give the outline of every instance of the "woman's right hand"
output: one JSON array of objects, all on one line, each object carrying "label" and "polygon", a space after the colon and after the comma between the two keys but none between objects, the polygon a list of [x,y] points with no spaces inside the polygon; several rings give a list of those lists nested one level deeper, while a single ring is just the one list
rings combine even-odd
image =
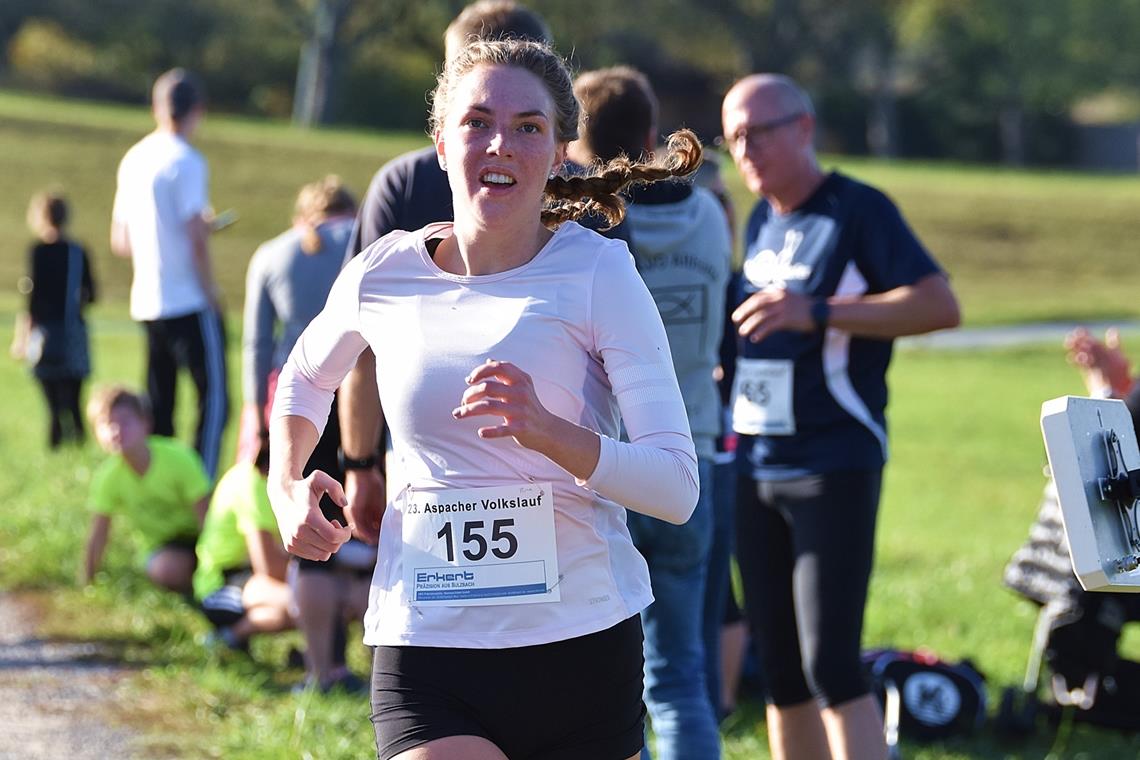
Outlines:
[{"label": "woman's right hand", "polygon": [[271,479],[269,496],[285,549],[290,553],[301,558],[317,561],[325,561],[351,537],[351,530],[336,521],[327,521],[318,505],[323,495],[327,494],[332,500],[343,508],[348,505],[341,484],[324,472],[317,470],[301,480],[283,479],[275,482]]}]

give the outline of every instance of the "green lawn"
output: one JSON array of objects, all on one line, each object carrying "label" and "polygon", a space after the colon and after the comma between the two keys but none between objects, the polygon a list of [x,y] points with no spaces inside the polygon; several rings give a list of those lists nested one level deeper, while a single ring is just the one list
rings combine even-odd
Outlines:
[{"label": "green lawn", "polygon": [[[1054,346],[986,352],[901,351],[892,370],[892,463],[888,467],[865,640],[867,646],[930,647],[949,658],[971,657],[987,675],[995,704],[1002,687],[1021,681],[1036,609],[1002,588],[1002,565],[1025,537],[1044,481],[1037,417],[1041,399],[1079,390],[1077,379]],[[302,674],[286,665],[287,647],[299,643],[294,633],[255,642],[254,659],[206,657],[197,641],[207,628],[198,615],[170,596],[151,589],[130,572],[132,554],[121,535],[113,537],[104,575],[93,589],[74,587],[86,526],[84,495],[92,469],[100,458],[93,446],[51,455],[43,447],[45,417],[34,386],[20,366],[0,361],[0,454],[9,464],[0,475],[0,497],[6,505],[6,518],[0,525],[0,588],[36,590],[46,607],[49,631],[56,636],[102,641],[112,653],[139,667],[123,716],[148,731],[160,748],[183,747],[187,756],[352,758],[363,755],[371,743],[366,704],[346,698],[294,697],[287,690]],[[1048,730],[1031,742],[1004,746],[988,730],[971,739],[940,746],[910,748],[910,758],[1063,758],[1140,756],[1140,741],[1079,728],[1057,738]],[[94,322],[96,382],[141,376],[140,337],[120,315],[107,314]],[[727,758],[766,758],[767,754],[758,705],[749,701],[725,726]],[[1140,658],[1140,636],[1131,629],[1124,645],[1131,657]],[[368,666],[363,648],[353,652],[353,666],[364,672]],[[2,342],[11,336],[6,322],[0,329]],[[231,340],[231,359],[236,362],[236,342]]]},{"label": "green lawn", "polygon": [[[902,351],[892,371],[892,463],[888,466],[866,635],[866,645],[927,646],[950,658],[971,656],[988,676],[991,696],[1021,679],[1036,610],[1000,586],[1002,566],[1027,533],[1044,481],[1037,418],[1041,400],[1081,389],[1056,346],[984,352]],[[99,456],[93,445],[52,455],[44,451],[45,412],[24,368],[6,360],[0,362],[0,454],[8,465],[0,474],[5,519],[0,522],[0,589],[32,590],[45,607],[48,630],[56,636],[101,641],[110,653],[139,667],[122,714],[165,751],[178,747],[187,757],[266,758],[351,758],[366,755],[371,744],[366,704],[345,698],[294,697],[287,690],[302,674],[286,665],[287,649],[299,642],[293,633],[254,643],[254,659],[204,656],[198,642],[206,625],[179,601],[151,589],[131,572],[131,549],[115,535],[99,584],[88,590],[73,586],[86,531],[85,490]],[[971,324],[1070,318],[1135,318],[1132,278],[1121,277],[1140,229],[1140,179],[843,160],[839,165],[889,191],[950,272]],[[149,128],[142,109],[90,105],[0,93],[0,175],[19,180],[0,187],[0,241],[11,253],[0,262],[0,340],[6,346],[18,300],[10,286],[23,271],[24,209],[31,191],[55,183],[69,191],[75,207],[75,233],[92,244],[106,300],[93,311],[95,382],[140,381],[142,339],[125,314],[129,264],[110,258],[105,243],[116,165],[124,149]],[[425,142],[423,136],[338,132],[301,133],[282,125],[211,116],[200,141],[212,165],[214,204],[240,212],[241,222],[217,237],[214,253],[230,306],[231,391],[237,392],[239,306],[246,262],[257,244],[285,228],[295,192],[302,183],[335,170],[361,193],[376,166],[392,155]],[[1087,758],[1140,756],[1140,740],[1078,728],[1013,745],[1001,745],[990,732],[942,747],[908,747],[908,758]],[[724,727],[728,758],[768,757],[758,705],[751,701]],[[1140,636],[1131,629],[1124,644],[1131,657],[1140,659]],[[748,204],[734,174],[729,175],[742,209]],[[359,671],[368,667],[361,647],[351,661]],[[188,404],[182,404],[182,431],[190,428]]]}]

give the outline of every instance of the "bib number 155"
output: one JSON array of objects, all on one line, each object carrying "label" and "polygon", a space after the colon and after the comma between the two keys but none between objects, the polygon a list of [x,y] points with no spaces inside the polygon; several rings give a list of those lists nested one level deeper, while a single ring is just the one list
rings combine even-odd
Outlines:
[{"label": "bib number 155", "polygon": [[[464,521],[461,526],[461,535],[462,555],[469,561],[476,562],[484,558],[489,550],[496,557],[503,560],[513,557],[518,550],[518,541],[516,535],[508,529],[513,527],[515,522],[513,518],[494,520],[491,525],[489,540],[486,534],[486,522],[482,520]],[[441,528],[436,535],[445,542],[448,562],[455,562],[455,538],[453,534],[455,523],[448,521]]]}]

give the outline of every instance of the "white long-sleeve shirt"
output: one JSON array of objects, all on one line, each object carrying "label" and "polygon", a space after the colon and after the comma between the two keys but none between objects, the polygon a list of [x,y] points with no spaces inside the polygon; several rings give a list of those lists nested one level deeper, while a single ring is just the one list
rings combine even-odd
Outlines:
[{"label": "white long-sleeve shirt", "polygon": [[[626,508],[678,523],[688,519],[697,497],[696,457],[661,318],[623,242],[609,240],[572,222],[562,225],[543,249],[525,265],[492,275],[463,276],[445,272],[434,264],[424,240],[450,236],[452,227],[445,222],[413,233],[395,232],[378,241],[349,264],[334,285],[325,308],[301,336],[280,376],[272,416],[300,415],[323,430],[333,393],[366,345],[376,353],[377,383],[404,487],[385,512],[365,631],[366,644],[468,647],[510,647],[552,642],[602,630],[636,614],[652,600],[647,569],[624,527]],[[405,510],[409,493],[548,482],[552,484],[560,602],[472,607],[422,606],[411,603],[403,578]],[[509,439],[482,440],[475,430],[495,422],[490,416],[455,420],[451,415],[467,385],[464,378],[487,358],[513,362],[532,377],[538,398],[549,411],[601,434],[600,460],[588,482],[578,482],[557,464]],[[623,419],[629,442],[617,440]]]}]

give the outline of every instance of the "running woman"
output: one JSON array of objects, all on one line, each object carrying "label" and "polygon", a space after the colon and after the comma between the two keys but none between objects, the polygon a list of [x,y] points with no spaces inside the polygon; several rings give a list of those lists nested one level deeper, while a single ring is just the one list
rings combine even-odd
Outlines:
[{"label": "running woman", "polygon": [[[652,600],[648,572],[625,527],[626,508],[682,524],[698,498],[696,459],[664,329],[626,246],[568,220],[603,209],[615,223],[623,213],[616,193],[629,183],[691,173],[699,165],[700,147],[692,133],[675,136],[661,164],[605,167],[594,178],[556,178],[578,126],[579,109],[565,62],[542,43],[507,40],[473,42],[447,64],[434,95],[432,121],[437,157],[448,173],[456,221],[385,236],[354,259],[338,278],[325,309],[302,335],[280,377],[271,423],[271,497],[286,547],[303,558],[325,559],[349,539],[352,527],[325,520],[316,504],[324,493],[344,504],[342,486],[320,471],[302,478],[302,468],[327,418],[333,392],[366,346],[376,354],[376,381],[405,483],[383,513],[378,559],[365,626],[365,643],[376,647],[372,679],[372,714],[379,758],[632,758],[643,746],[642,637],[638,613]],[[618,440],[623,421],[629,442]]]}]

